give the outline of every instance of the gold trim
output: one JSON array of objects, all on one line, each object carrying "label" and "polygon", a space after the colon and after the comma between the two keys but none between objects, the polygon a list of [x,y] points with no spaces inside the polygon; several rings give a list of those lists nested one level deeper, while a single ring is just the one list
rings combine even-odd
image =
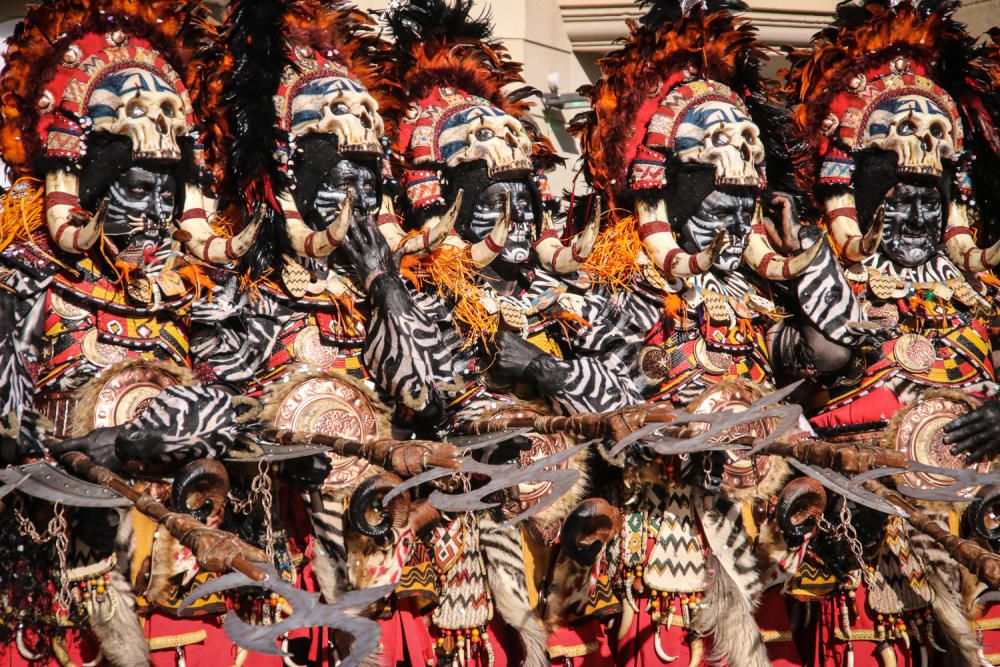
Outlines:
[{"label": "gold trim", "polygon": [[785,642],[792,641],[793,636],[791,631],[760,630],[762,640],[766,643]]},{"label": "gold trim", "polygon": [[207,633],[204,629],[196,631],[177,635],[172,635],[148,638],[149,651],[155,651],[169,649],[173,649],[203,642],[207,639]]},{"label": "gold trim", "polygon": [[[978,631],[989,630],[995,630],[1000,629],[1000,617],[990,618],[978,619],[972,622],[973,629]],[[996,655],[1000,657],[1000,654]]]},{"label": "gold trim", "polygon": [[569,658],[582,657],[595,652],[600,648],[597,642],[591,642],[586,644],[567,646],[555,646],[547,648],[550,659]]},{"label": "gold trim", "polygon": [[985,654],[984,657],[986,661],[993,665],[1000,665],[1000,653],[995,653],[993,654]]}]

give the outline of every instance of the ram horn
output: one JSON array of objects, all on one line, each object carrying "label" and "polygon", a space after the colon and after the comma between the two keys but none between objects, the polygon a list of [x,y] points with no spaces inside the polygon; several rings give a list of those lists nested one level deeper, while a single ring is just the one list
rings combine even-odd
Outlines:
[{"label": "ram horn", "polygon": [[563,243],[559,238],[550,214],[547,212],[543,214],[543,228],[540,237],[534,246],[539,262],[543,269],[555,274],[567,274],[576,271],[586,260],[592,251],[600,230],[601,208],[599,201],[594,207],[592,215],[584,228],[572,242]]},{"label": "ram horn", "polygon": [[[356,488],[351,497],[348,509],[348,517],[351,524],[358,532],[372,539],[378,546],[385,547],[391,542],[393,529],[398,529],[407,525],[410,508],[410,498],[408,490],[396,497],[386,506],[382,507],[382,498],[392,489],[402,483],[402,479],[393,473],[382,473],[367,478]],[[373,523],[369,518],[376,514],[379,518]]]},{"label": "ram horn", "polygon": [[179,223],[180,229],[188,234],[184,244],[194,256],[215,265],[225,265],[237,260],[250,249],[254,242],[261,224],[261,217],[255,217],[253,221],[237,234],[229,238],[217,234],[208,223],[209,216],[214,214],[214,202],[206,197],[199,187],[189,183],[185,188],[185,207]]},{"label": "ram horn", "polygon": [[499,256],[506,244],[511,224],[511,201],[508,193],[505,203],[503,213],[486,238],[469,246],[469,253],[474,264],[481,268],[488,266]]},{"label": "ram horn", "polygon": [[459,190],[451,207],[442,215],[430,217],[418,234],[407,234],[399,224],[391,199],[387,196],[383,198],[383,211],[379,218],[378,226],[392,249],[400,254],[421,256],[429,254],[439,247],[453,230],[462,206],[464,191]]},{"label": "ram horn", "polygon": [[660,199],[654,206],[639,202],[636,207],[636,212],[639,223],[639,234],[650,258],[658,270],[669,280],[693,276],[707,272],[716,260],[730,245],[729,236],[722,230],[707,248],[695,254],[686,253],[677,244],[673,231],[670,226],[666,202]]},{"label": "ram horn", "polygon": [[354,194],[352,190],[348,190],[339,212],[333,222],[324,229],[319,231],[313,230],[306,225],[290,194],[284,191],[278,198],[286,221],[286,228],[291,245],[296,254],[303,257],[321,258],[330,255],[338,248],[346,235],[353,217]]},{"label": "ram horn", "polygon": [[848,263],[861,262],[876,252],[882,235],[883,216],[876,216],[876,220],[866,234],[862,235],[859,225],[857,212],[853,192],[829,196],[825,203],[829,231],[841,258]]},{"label": "ram horn", "polygon": [[786,281],[797,277],[810,266],[822,248],[822,239],[816,242],[808,249],[792,257],[788,257],[780,254],[773,248],[764,228],[761,209],[758,205],[755,214],[755,218],[743,256],[744,262],[763,277],[771,280]]},{"label": "ram horn", "polygon": [[224,465],[217,460],[205,458],[189,462],[174,479],[171,491],[171,505],[175,511],[187,513],[204,523],[208,522],[210,517],[220,515],[224,509],[230,487],[229,475]]},{"label": "ram horn", "polygon": [[67,170],[59,169],[46,173],[45,191],[46,224],[50,235],[61,250],[73,254],[82,254],[91,248],[100,236],[106,204],[102,205],[102,210],[92,217],[84,224],[76,224],[82,213],[79,204],[79,180],[77,175],[71,173]]},{"label": "ram horn", "polygon": [[563,552],[574,561],[585,566],[592,566],[604,548],[622,528],[623,520],[620,510],[601,498],[592,498],[583,501],[574,508],[567,517],[562,528],[561,541]]},{"label": "ram horn", "polygon": [[980,489],[975,498],[966,510],[966,516],[972,528],[976,534],[986,540],[992,545],[1000,544],[1000,502],[1000,485],[988,485]]},{"label": "ram horn", "polygon": [[979,248],[976,244],[969,226],[967,209],[965,205],[954,201],[950,203],[947,228],[944,236],[949,257],[962,269],[971,273],[976,273],[987,271],[1000,264],[1000,241],[986,249]]},{"label": "ram horn", "polygon": [[806,536],[814,530],[825,511],[827,503],[827,495],[823,486],[816,480],[810,477],[799,477],[787,483],[777,499],[775,511],[777,522],[789,547],[796,548],[802,544]]}]

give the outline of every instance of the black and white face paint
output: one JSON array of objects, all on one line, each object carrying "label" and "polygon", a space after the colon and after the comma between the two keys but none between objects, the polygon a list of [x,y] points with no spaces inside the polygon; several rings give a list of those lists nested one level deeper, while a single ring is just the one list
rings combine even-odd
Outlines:
[{"label": "black and white face paint", "polygon": [[743,194],[733,194],[719,190],[715,190],[705,198],[696,212],[682,226],[680,232],[681,247],[687,252],[693,253],[703,250],[708,247],[722,229],[729,231],[731,246],[720,255],[713,266],[720,270],[728,272],[735,270],[739,265],[749,237],[756,201],[754,197]]},{"label": "black and white face paint", "polygon": [[331,224],[339,213],[349,191],[353,191],[354,199],[354,216],[357,221],[372,219],[378,213],[377,188],[376,174],[372,168],[343,158],[330,172],[315,196],[314,206],[326,225]]},{"label": "black and white face paint", "polygon": [[168,170],[137,165],[127,169],[110,187],[108,193],[108,205],[103,231],[121,252],[141,251],[148,247],[155,248],[162,242],[167,228],[174,217],[176,198],[176,179]]},{"label": "black and white face paint", "polygon": [[467,231],[468,241],[477,242],[483,240],[492,230],[504,212],[508,194],[510,198],[511,226],[506,243],[499,258],[511,264],[521,264],[528,260],[535,233],[535,217],[531,192],[525,183],[513,181],[493,183],[482,192],[476,202]]},{"label": "black and white face paint", "polygon": [[912,268],[925,263],[935,252],[941,239],[944,220],[941,192],[933,187],[900,183],[887,193],[884,203],[884,225],[881,243],[885,254],[898,265]]}]

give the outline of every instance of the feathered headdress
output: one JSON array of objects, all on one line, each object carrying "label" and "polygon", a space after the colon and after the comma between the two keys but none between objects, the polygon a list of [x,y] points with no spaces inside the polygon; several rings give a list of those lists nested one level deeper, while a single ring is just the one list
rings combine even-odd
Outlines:
[{"label": "feathered headdress", "polygon": [[[896,178],[938,179],[960,207],[952,207],[946,238],[952,258],[967,270],[978,271],[996,263],[974,246],[963,210],[977,199],[979,210],[995,220],[1000,202],[997,193],[1000,149],[995,124],[1000,115],[995,55],[987,49],[975,50],[974,40],[954,17],[958,3],[932,0],[914,4],[889,0],[868,0],[859,4],[840,3],[834,22],[815,36],[811,49],[793,53],[787,89],[797,129],[807,144],[798,161],[798,176],[804,187],[817,193],[825,206],[833,239],[845,261],[858,261],[874,251],[878,244],[860,233],[858,208],[872,210]],[[890,173],[855,185],[854,172],[862,155],[874,148],[892,155],[898,142],[901,147]],[[926,129],[913,123],[915,141],[925,141],[929,149],[907,152],[892,127],[897,117],[912,110],[915,119],[937,117]]]},{"label": "feathered headdress", "polygon": [[[593,107],[573,120],[571,130],[579,138],[584,158],[584,173],[592,189],[609,200],[611,225],[598,244],[592,270],[615,281],[607,267],[634,266],[638,249],[644,246],[656,267],[669,278],[684,277],[708,271],[714,260],[714,247],[693,255],[679,249],[672,228],[692,215],[711,190],[720,186],[762,189],[769,185],[795,192],[783,179],[790,171],[786,113],[771,101],[757,71],[765,55],[753,27],[735,14],[746,6],[737,0],[694,2],[671,0],[645,0],[639,4],[649,10],[640,22],[629,21],[630,33],[622,47],[601,60],[602,79],[581,91],[590,98]],[[710,137],[715,147],[740,146],[741,155],[718,159],[714,175],[699,155],[709,137],[701,137],[719,117],[732,129],[745,127],[743,136],[729,134]],[[780,260],[753,267],[772,278],[787,279],[796,271],[789,258],[780,258],[761,234],[754,233],[749,245],[764,252],[752,254]],[[636,204],[653,201],[665,202],[667,216],[657,215]]]},{"label": "feathered headdress", "polygon": [[[100,217],[83,213],[81,202],[88,207],[110,182],[135,161],[179,165],[185,188],[180,227],[186,234],[188,250],[202,259],[221,264],[234,260],[245,246],[243,238],[225,239],[215,234],[206,217],[211,214],[201,189],[208,181],[197,130],[200,121],[194,113],[189,89],[197,74],[191,64],[196,53],[214,39],[215,31],[207,9],[198,2],[111,0],[56,0],[31,8],[11,39],[0,86],[3,90],[0,147],[4,159],[16,176],[45,175],[44,217],[54,243],[71,255],[85,252],[100,238]],[[90,219],[82,227],[74,221]]]},{"label": "feathered headdress", "polygon": [[[225,65],[213,86],[221,112],[215,117],[209,150],[226,164],[227,197],[240,202],[247,216],[262,220],[262,231],[243,265],[256,277],[281,264],[283,255],[325,256],[337,246],[347,226],[338,224],[338,229],[315,231],[307,227],[298,206],[296,190],[314,190],[327,170],[316,164],[306,164],[321,155],[326,160],[336,160],[348,155],[378,161],[382,152],[383,122],[379,110],[399,98],[390,81],[377,71],[388,49],[375,30],[372,18],[348,2],[309,0],[233,0],[226,24],[221,61]],[[309,158],[303,158],[302,139],[324,143],[323,150],[311,151]],[[335,97],[345,108],[333,108]]]}]

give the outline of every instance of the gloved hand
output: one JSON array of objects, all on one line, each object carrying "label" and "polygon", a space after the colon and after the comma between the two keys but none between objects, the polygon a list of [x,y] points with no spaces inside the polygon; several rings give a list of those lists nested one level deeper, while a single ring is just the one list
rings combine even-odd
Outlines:
[{"label": "gloved hand", "polygon": [[988,400],[979,408],[952,421],[944,427],[944,441],[953,445],[949,451],[955,455],[968,453],[968,462],[972,463],[993,458],[1000,450],[1000,400]]}]

